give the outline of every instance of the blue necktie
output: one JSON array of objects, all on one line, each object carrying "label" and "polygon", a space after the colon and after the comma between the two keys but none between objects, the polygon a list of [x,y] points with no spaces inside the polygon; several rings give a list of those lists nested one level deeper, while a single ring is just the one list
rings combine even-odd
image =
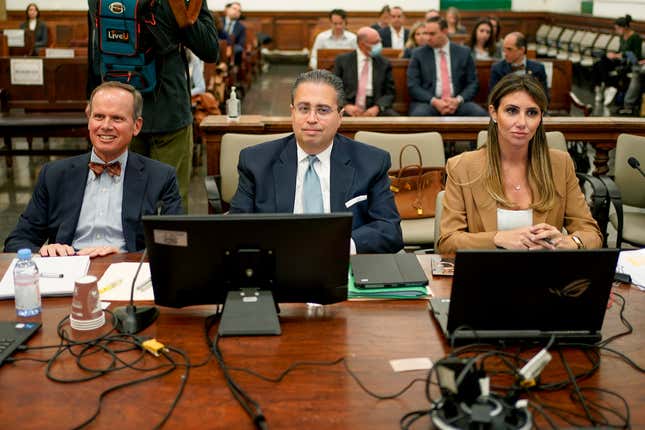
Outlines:
[{"label": "blue necktie", "polygon": [[319,159],[314,155],[308,155],[308,159],[309,165],[306,172],[305,172],[303,184],[303,213],[324,213],[323,199],[320,181],[318,176],[314,168],[314,163]]}]

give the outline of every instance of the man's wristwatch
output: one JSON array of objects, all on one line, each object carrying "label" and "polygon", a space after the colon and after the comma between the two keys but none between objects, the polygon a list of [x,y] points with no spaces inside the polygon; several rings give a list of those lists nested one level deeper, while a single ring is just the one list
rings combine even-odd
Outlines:
[{"label": "man's wristwatch", "polygon": [[584,243],[582,241],[578,236],[574,235],[571,236],[571,237],[577,247],[577,249],[585,249]]}]

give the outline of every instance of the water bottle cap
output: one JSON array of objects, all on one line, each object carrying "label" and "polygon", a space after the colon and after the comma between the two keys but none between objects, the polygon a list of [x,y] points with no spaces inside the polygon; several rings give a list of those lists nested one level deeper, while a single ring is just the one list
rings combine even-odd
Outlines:
[{"label": "water bottle cap", "polygon": [[28,248],[23,248],[18,251],[18,258],[21,260],[26,260],[31,258],[32,254],[30,249]]}]

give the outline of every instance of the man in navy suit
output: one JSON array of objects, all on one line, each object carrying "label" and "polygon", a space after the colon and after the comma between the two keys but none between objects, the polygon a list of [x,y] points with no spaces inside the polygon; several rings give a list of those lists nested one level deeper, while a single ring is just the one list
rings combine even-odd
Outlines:
[{"label": "man in navy suit", "polygon": [[409,36],[409,29],[404,28],[405,17],[401,7],[396,6],[391,8],[390,15],[390,22],[388,26],[381,29],[379,31],[382,41],[383,47],[397,49],[405,49],[405,44]]},{"label": "man in navy suit", "polygon": [[141,216],[147,214],[163,213],[178,214],[182,211],[174,169],[165,164],[128,151],[130,140],[141,131],[143,102],[141,94],[129,85],[116,82],[106,82],[97,87],[90,96],[88,130],[94,148],[90,153],[46,164],[41,170],[32,198],[13,231],[5,240],[5,252],[14,252],[23,247],[38,250],[42,256],[71,255],[101,256],[116,252],[133,252],[145,248]]},{"label": "man in navy suit", "polygon": [[[397,112],[392,109],[392,105],[395,95],[395,89],[390,62],[379,54],[382,46],[379,33],[371,27],[361,27],[357,33],[358,50],[337,56],[335,62],[334,73],[342,80],[345,93],[346,103],[343,108],[345,114],[351,116],[398,116]],[[362,73],[365,73],[365,82],[362,88],[360,82]]]},{"label": "man in navy suit", "polygon": [[241,12],[241,6],[239,2],[233,2],[225,5],[225,15],[223,18],[223,27],[228,43],[233,46],[234,61],[236,65],[241,64],[242,57],[246,44],[246,27],[240,22]]},{"label": "man in navy suit", "polygon": [[398,251],[403,247],[400,219],[389,184],[388,171],[391,165],[389,154],[382,150],[352,140],[336,133],[342,121],[342,109],[344,96],[342,83],[338,77],[326,70],[316,70],[299,75],[292,89],[291,117],[294,134],[286,137],[247,148],[241,151],[238,165],[239,179],[238,189],[231,202],[230,213],[308,213],[351,212],[353,216],[351,252],[368,253],[389,253]]},{"label": "man in navy suit", "polygon": [[478,83],[474,61],[469,48],[449,42],[446,20],[440,17],[432,17],[426,21],[426,30],[428,34],[428,45],[414,49],[407,73],[407,83],[411,101],[408,115],[415,116],[437,116],[441,115],[472,116],[488,116],[487,111],[477,104],[471,101],[477,93]]},{"label": "man in navy suit", "polygon": [[498,62],[491,66],[491,70],[489,82],[489,91],[506,75],[511,73],[532,75],[540,82],[548,99],[549,95],[547,84],[547,80],[544,66],[539,62],[526,59],[526,39],[522,33],[518,32],[513,32],[506,35],[503,41],[503,46],[504,60]]}]

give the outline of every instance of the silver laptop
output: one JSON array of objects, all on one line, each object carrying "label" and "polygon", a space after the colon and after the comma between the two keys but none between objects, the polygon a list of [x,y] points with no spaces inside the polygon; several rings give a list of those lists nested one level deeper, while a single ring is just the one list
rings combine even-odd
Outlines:
[{"label": "silver laptop", "polygon": [[595,249],[597,250],[527,251],[492,250],[472,250],[456,251],[455,269],[450,299],[435,298],[430,301],[431,312],[439,323],[446,338],[457,343],[489,342],[493,340],[547,340],[554,335],[557,341],[594,343],[601,339],[601,330],[619,253],[619,249]]}]

